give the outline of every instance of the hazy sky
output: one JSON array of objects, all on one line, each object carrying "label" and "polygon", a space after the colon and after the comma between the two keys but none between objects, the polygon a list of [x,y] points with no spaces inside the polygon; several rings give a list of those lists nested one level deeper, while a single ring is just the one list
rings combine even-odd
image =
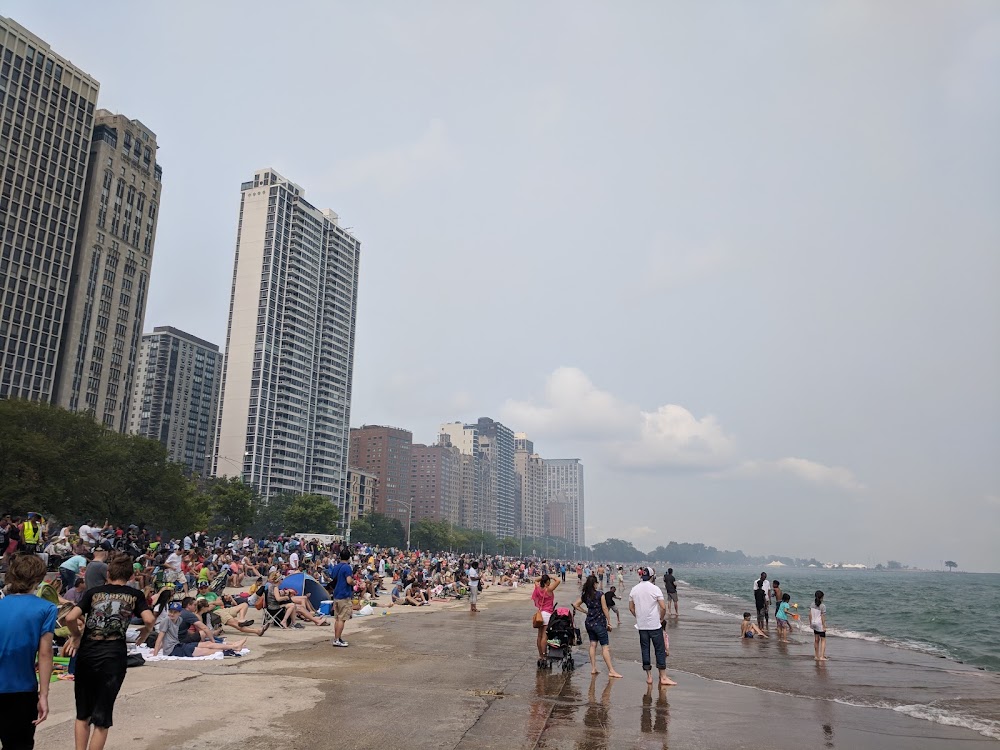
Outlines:
[{"label": "hazy sky", "polygon": [[303,186],[310,203],[335,210],[363,243],[352,422],[410,427],[417,441],[433,442],[438,423],[490,415],[529,433],[543,457],[580,457],[586,464],[588,542],[620,536],[647,550],[670,541],[701,541],[723,548],[865,562],[889,559],[926,566],[953,558],[965,569],[1000,570],[1000,3],[982,2],[415,3],[59,2],[5,0],[2,10],[101,81],[101,105],[141,120],[157,133],[165,182],[146,328],[170,324],[224,345],[240,184],[267,165]]}]

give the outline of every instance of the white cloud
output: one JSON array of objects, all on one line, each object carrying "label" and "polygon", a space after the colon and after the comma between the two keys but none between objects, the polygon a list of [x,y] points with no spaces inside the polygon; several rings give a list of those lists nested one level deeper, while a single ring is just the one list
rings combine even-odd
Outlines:
[{"label": "white cloud", "polygon": [[330,180],[338,188],[344,191],[364,186],[372,186],[386,193],[393,193],[433,176],[453,170],[460,164],[458,153],[448,136],[445,124],[442,120],[434,119],[429,124],[424,133],[412,143],[393,147],[339,163],[332,172]]},{"label": "white cloud", "polygon": [[[543,400],[537,401],[508,400],[502,410],[503,421],[517,430],[526,432],[535,440],[554,439],[593,443],[604,463],[621,470],[663,471],[678,470],[707,472],[723,477],[742,478],[787,476],[813,484],[830,486],[849,492],[859,492],[865,488],[849,469],[796,457],[787,457],[774,460],[750,460],[740,456],[735,439],[712,414],[698,417],[686,408],[676,404],[664,404],[651,411],[646,411],[598,387],[577,367],[559,367],[547,378]],[[629,536],[640,536],[633,529]]]},{"label": "white cloud", "polygon": [[581,370],[571,367],[559,367],[546,380],[544,401],[539,405],[529,401],[507,400],[502,410],[505,423],[516,426],[518,431],[524,431],[533,437],[570,438],[585,440],[609,440],[630,435],[637,429],[640,410],[635,406],[625,403],[613,395],[596,387]]},{"label": "white cloud", "polygon": [[864,486],[848,468],[831,466],[806,459],[794,457],[785,457],[772,461],[745,461],[726,473],[731,476],[746,477],[789,475],[813,484],[832,486],[851,492],[863,491]]},{"label": "white cloud", "polygon": [[654,412],[642,412],[639,439],[619,443],[616,447],[616,461],[621,467],[647,469],[670,468],[719,468],[731,463],[735,453],[733,440],[725,432],[714,417],[709,415],[699,419],[684,407],[673,404],[667,404],[660,407]]}]

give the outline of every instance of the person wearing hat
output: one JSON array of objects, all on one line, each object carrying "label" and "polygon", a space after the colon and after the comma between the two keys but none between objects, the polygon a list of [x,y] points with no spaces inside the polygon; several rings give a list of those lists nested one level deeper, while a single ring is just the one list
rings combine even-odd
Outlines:
[{"label": "person wearing hat", "polygon": [[662,624],[666,618],[666,608],[663,594],[659,587],[651,582],[652,571],[647,568],[640,567],[637,572],[642,580],[631,589],[629,596],[629,611],[636,619],[636,625],[640,635],[640,646],[643,670],[647,673],[647,684],[652,684],[652,668],[650,656],[650,646],[652,645],[656,658],[660,686],[670,686],[678,684],[668,678],[666,672],[666,660],[667,652]]},{"label": "person wearing hat", "polygon": [[233,650],[238,651],[243,648],[246,642],[246,638],[230,643],[217,643],[213,641],[187,642],[180,642],[179,637],[180,616],[184,608],[181,602],[174,601],[170,603],[166,611],[162,612],[156,622],[156,628],[157,636],[153,651],[153,656],[160,655],[186,658],[207,656],[219,651]]}]

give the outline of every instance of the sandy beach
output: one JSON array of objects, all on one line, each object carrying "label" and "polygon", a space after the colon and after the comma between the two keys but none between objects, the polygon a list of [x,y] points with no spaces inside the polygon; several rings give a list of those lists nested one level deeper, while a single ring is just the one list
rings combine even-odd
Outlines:
[{"label": "sandy beach", "polygon": [[[682,668],[706,647],[702,639],[705,624],[697,612],[685,613],[670,631],[672,656],[667,665],[678,687],[647,689],[639,661],[638,638],[627,612],[611,637],[615,663],[625,679],[611,681],[603,672],[592,679],[585,648],[578,649],[576,672],[538,671],[527,589],[489,589],[481,596],[481,613],[469,614],[467,603],[439,604],[423,608],[394,607],[389,614],[351,620],[344,636],[352,643],[346,650],[330,647],[330,627],[276,632],[248,640],[251,655],[219,661],[163,662],[130,670],[116,708],[108,749],[146,750],[315,747],[382,748],[668,748],[870,748],[878,750],[995,747],[997,743],[971,730],[940,725],[893,711],[845,705],[833,699],[800,697],[698,677]],[[62,681],[51,686],[51,715],[36,734],[37,750],[61,750],[72,745],[73,685]],[[804,679],[822,680],[803,667],[795,676],[800,693],[808,691]],[[723,674],[728,655],[716,654]],[[834,661],[827,674],[837,674]]]}]

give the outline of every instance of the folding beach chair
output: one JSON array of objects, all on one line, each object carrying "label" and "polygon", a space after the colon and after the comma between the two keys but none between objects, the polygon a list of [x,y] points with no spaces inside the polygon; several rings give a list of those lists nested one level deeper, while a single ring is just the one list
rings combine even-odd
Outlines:
[{"label": "folding beach chair", "polygon": [[257,595],[264,598],[264,607],[260,610],[264,623],[272,627],[276,627],[283,630],[282,619],[279,615],[281,613],[281,609],[270,611],[267,606],[268,584],[266,584],[256,591]]}]

